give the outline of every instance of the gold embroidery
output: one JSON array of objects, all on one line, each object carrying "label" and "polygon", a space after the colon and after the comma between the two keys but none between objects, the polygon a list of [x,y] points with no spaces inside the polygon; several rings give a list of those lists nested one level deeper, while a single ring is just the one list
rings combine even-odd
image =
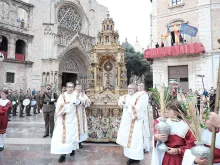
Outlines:
[{"label": "gold embroidery", "polygon": [[135,126],[135,121],[138,119],[137,114],[135,107],[135,106],[137,103],[139,99],[143,94],[141,94],[141,95],[137,97],[133,106],[132,105],[133,116],[134,114],[134,119],[132,119],[130,127],[130,131],[129,134],[127,147],[130,148],[131,143],[133,134],[134,124]]},{"label": "gold embroidery", "polygon": [[63,130],[62,143],[65,144],[66,142],[66,127],[65,122],[66,118],[66,114],[63,114],[62,116],[62,120]]},{"label": "gold embroidery", "polygon": [[[62,142],[63,144],[66,143],[66,127],[65,123],[66,119],[66,114],[65,112],[62,116],[62,123],[63,129]],[[61,104],[61,105],[58,112],[61,112],[62,108],[63,110],[64,105],[66,102],[65,96],[63,93],[62,97],[63,95],[64,104]]]},{"label": "gold embroidery", "polygon": [[[85,112],[84,114],[85,110],[85,107],[83,102],[82,104],[82,113],[83,127],[83,135],[85,132]],[[82,92],[82,98],[84,98],[84,94]]]},{"label": "gold embroidery", "polygon": [[78,124],[78,136],[80,140],[80,123],[78,109],[78,105],[76,105],[76,113]]}]

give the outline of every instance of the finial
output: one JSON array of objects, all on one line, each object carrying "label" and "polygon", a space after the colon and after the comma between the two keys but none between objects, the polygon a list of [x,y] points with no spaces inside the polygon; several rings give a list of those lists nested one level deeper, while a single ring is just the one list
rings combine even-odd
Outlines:
[{"label": "finial", "polygon": [[125,39],[125,42],[127,42],[127,36]]},{"label": "finial", "polygon": [[136,42],[138,42],[138,37],[136,35]]},{"label": "finial", "polygon": [[108,19],[110,16],[109,12],[108,10],[107,17]]}]

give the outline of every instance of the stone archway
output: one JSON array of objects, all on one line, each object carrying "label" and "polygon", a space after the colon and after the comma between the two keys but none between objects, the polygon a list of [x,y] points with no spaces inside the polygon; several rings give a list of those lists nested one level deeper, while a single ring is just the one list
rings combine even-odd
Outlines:
[{"label": "stone archway", "polygon": [[[89,57],[87,54],[87,52],[82,51],[80,48],[76,47],[72,48],[67,50],[69,51],[64,52],[62,57],[60,57],[59,68],[58,88],[59,91],[66,82],[71,81],[75,84],[76,84],[76,81],[78,81],[78,83],[83,84],[83,88],[86,84],[87,80],[87,72],[89,64]],[[62,81],[67,81],[65,82]]]}]

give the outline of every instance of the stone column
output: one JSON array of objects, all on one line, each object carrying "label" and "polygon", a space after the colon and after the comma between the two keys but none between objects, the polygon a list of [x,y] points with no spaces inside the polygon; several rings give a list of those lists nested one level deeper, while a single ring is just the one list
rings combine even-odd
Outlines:
[{"label": "stone column", "polygon": [[97,67],[95,65],[94,70],[94,86],[96,89],[97,83]]},{"label": "stone column", "polygon": [[118,81],[118,84],[117,84],[120,89],[121,74],[121,69],[119,64],[118,66],[118,79],[117,77]]},{"label": "stone column", "polygon": [[10,36],[9,39],[8,43],[8,47],[7,58],[10,59],[15,59],[15,52],[16,44],[14,36]]}]

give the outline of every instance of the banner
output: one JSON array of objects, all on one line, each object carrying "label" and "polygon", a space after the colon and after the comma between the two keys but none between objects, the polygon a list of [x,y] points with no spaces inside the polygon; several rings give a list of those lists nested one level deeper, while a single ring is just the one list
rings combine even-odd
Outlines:
[{"label": "banner", "polygon": [[183,23],[182,25],[181,23],[180,33],[182,34],[186,34],[192,37],[195,37],[198,31],[198,29],[185,23]]}]

